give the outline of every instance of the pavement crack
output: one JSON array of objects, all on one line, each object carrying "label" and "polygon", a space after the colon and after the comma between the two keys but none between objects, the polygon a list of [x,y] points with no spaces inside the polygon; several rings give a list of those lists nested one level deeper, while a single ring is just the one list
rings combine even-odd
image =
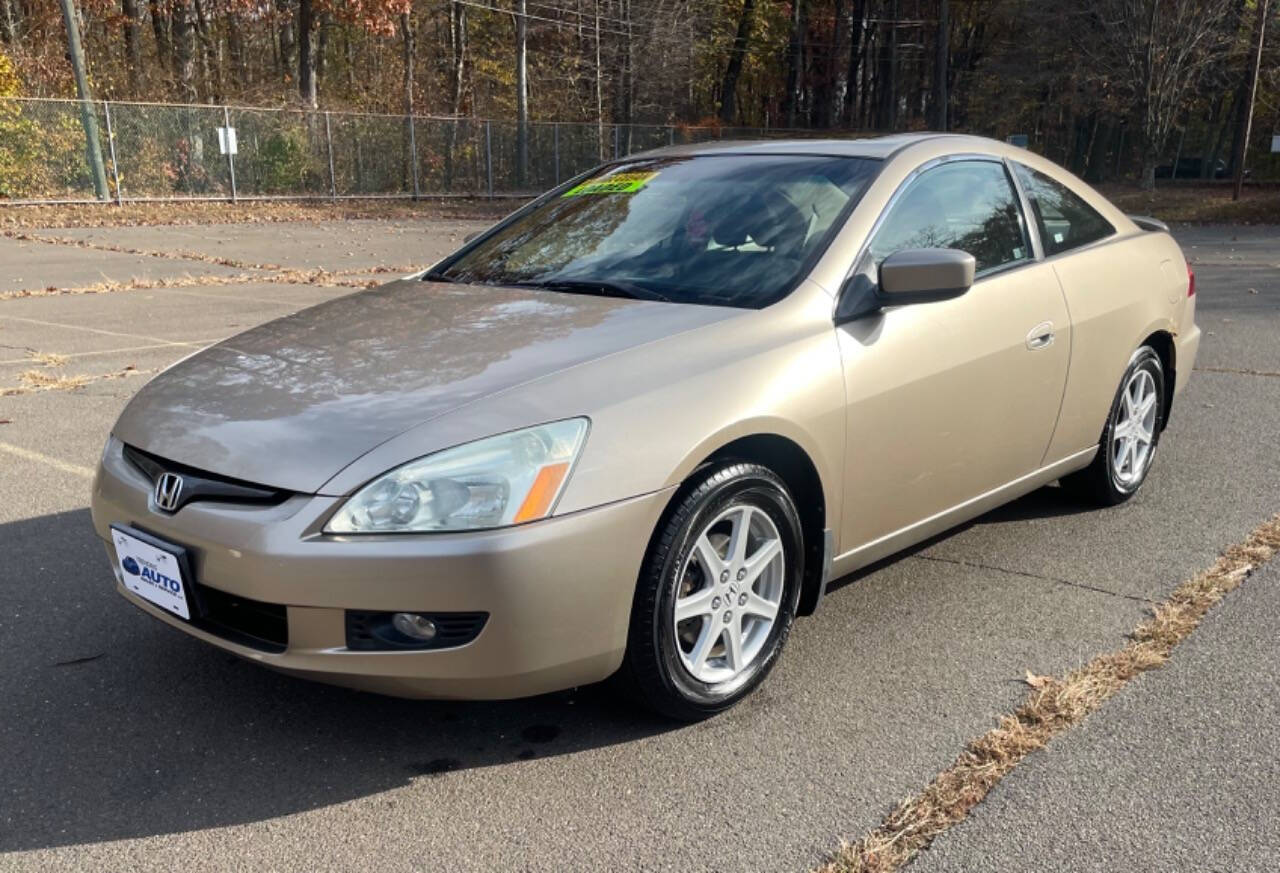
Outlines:
[{"label": "pavement crack", "polygon": [[977,562],[920,554],[910,556],[911,558],[997,572],[1076,588],[1145,604],[1152,604],[1156,602],[1148,598],[1114,591],[1101,587],[1058,577],[1054,577]]},{"label": "pavement crack", "polygon": [[1212,366],[1197,366],[1192,369],[1197,372],[1206,372],[1254,376],[1274,378],[1280,378],[1280,372],[1267,371],[1245,368],[1217,367]]}]

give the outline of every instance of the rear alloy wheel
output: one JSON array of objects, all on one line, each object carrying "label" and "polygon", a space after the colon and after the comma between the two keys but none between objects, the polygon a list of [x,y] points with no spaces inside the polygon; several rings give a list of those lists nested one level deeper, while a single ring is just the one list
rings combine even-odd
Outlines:
[{"label": "rear alloy wheel", "polygon": [[693,721],[723,710],[747,695],[765,676],[781,652],[794,615],[802,570],[801,536],[798,515],[784,484],[771,471],[757,465],[737,463],[707,470],[685,494],[657,534],[643,570],[635,598],[625,668],[647,703],[670,717]]},{"label": "rear alloy wheel", "polygon": [[1062,480],[1065,488],[1104,505],[1115,505],[1127,500],[1140,489],[1148,474],[1159,442],[1164,405],[1164,371],[1159,355],[1150,346],[1143,346],[1135,352],[1123,377],[1100,442],[1098,454],[1089,467]]}]

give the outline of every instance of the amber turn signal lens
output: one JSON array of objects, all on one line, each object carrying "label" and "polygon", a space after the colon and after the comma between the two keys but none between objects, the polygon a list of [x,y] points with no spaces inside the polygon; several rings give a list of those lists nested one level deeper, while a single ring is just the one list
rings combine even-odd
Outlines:
[{"label": "amber turn signal lens", "polygon": [[514,524],[543,518],[547,515],[569,470],[569,463],[563,462],[545,466],[540,469],[525,499],[513,518]]}]

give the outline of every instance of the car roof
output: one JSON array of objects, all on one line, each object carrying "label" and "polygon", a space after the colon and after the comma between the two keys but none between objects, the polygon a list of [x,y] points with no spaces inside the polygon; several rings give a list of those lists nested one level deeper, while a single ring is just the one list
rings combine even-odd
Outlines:
[{"label": "car roof", "polygon": [[950,139],[956,141],[957,151],[1003,152],[1004,144],[988,138],[968,135],[925,132],[842,138],[789,138],[746,140],[718,140],[669,146],[633,154],[629,158],[730,154],[777,154],[852,157],[859,157],[883,160],[910,146],[925,142]]}]

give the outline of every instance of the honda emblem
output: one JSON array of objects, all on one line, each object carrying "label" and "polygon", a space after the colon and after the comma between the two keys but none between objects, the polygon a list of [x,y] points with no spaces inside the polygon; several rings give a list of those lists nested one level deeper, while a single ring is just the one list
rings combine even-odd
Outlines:
[{"label": "honda emblem", "polygon": [[179,506],[184,483],[182,477],[174,473],[167,472],[162,474],[155,484],[153,496],[154,502],[158,508],[167,512],[174,512]]}]

